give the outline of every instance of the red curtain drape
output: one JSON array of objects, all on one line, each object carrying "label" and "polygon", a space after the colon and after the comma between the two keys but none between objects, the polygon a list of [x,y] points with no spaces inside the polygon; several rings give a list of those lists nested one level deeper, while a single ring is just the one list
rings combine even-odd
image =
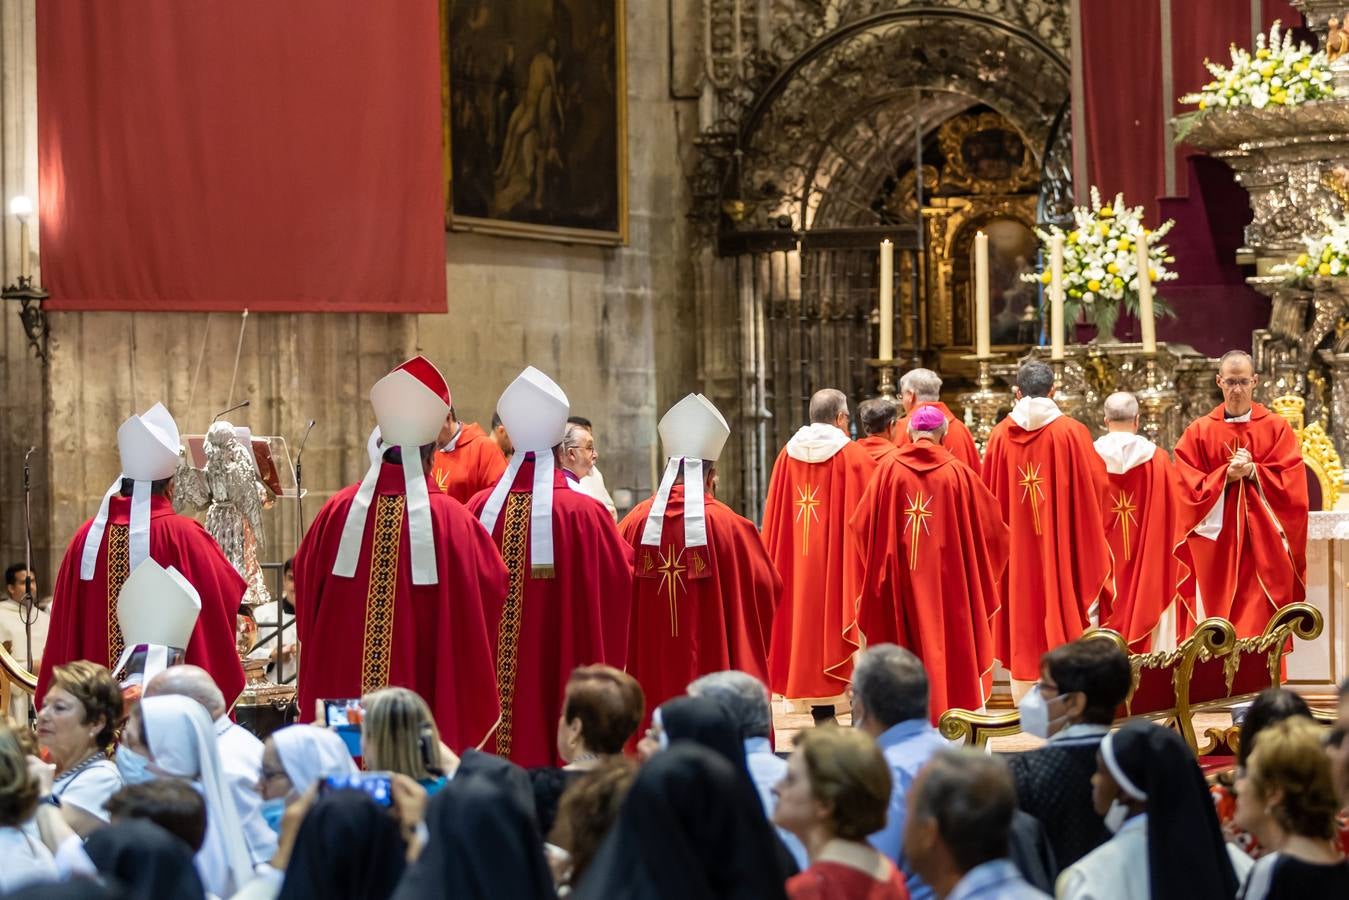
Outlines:
[{"label": "red curtain drape", "polygon": [[233,0],[229,2],[44,0],[37,7],[40,217],[43,280],[53,309],[440,312],[446,309],[438,6],[436,0],[285,0]]}]

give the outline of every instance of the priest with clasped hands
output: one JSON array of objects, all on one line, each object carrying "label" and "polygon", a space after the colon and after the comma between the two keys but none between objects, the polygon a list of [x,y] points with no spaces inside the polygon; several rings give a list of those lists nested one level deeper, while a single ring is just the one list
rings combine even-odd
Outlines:
[{"label": "priest with clasped hands", "polygon": [[1185,484],[1183,517],[1196,580],[1195,616],[1198,621],[1211,615],[1231,620],[1240,638],[1260,635],[1275,610],[1305,598],[1306,548],[1309,503],[1306,476],[1298,439],[1288,422],[1252,399],[1258,380],[1250,355],[1233,349],[1222,356],[1216,380],[1225,400],[1212,411],[1189,425],[1175,449],[1175,462]]}]

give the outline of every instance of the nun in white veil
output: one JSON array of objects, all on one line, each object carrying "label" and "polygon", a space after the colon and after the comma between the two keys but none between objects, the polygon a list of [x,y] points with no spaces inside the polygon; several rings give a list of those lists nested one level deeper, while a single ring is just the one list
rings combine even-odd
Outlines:
[{"label": "nun in white veil", "polygon": [[204,844],[196,856],[197,868],[207,891],[219,897],[229,897],[252,878],[254,871],[237,810],[222,772],[214,727],[206,710],[195,701],[182,695],[144,697],[139,704],[140,739],[149,752],[150,769],[164,775],[189,779],[197,785],[204,797],[207,814],[207,830]]}]

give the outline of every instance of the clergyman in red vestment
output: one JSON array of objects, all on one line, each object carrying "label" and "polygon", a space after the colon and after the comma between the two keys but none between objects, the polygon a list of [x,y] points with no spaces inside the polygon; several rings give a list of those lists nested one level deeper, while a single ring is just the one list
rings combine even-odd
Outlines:
[{"label": "clergyman in red vestment", "polygon": [[1111,555],[1104,528],[1105,467],[1084,424],[1062,414],[1053,399],[1053,370],[1044,362],[1032,361],[1020,366],[1015,389],[1017,400],[1010,414],[992,430],[983,463],[982,477],[998,501],[1012,538],[1009,562],[1000,585],[1000,611],[995,620],[996,654],[1016,682],[1034,682],[1040,675],[1040,657],[1050,649],[1073,640],[1098,621],[1099,609],[1112,599]]},{"label": "clergyman in red vestment", "polygon": [[791,700],[827,701],[842,694],[850,682],[853,654],[860,644],[856,629],[856,604],[861,586],[862,560],[848,523],[877,464],[846,432],[850,417],[845,394],[835,389],[824,389],[813,394],[809,406],[811,424],[800,428],[777,456],[768,488],[762,531],[764,544],[785,586],[774,620],[769,660],[769,688]]},{"label": "clergyman in red vestment", "polygon": [[148,558],[179,571],[200,595],[201,611],[186,648],[186,662],[207,669],[229,703],[234,702],[245,683],[235,639],[237,615],[246,585],[213,538],[195,520],[174,513],[171,500],[172,483],[182,448],[176,423],[161,403],[145,413],[129,417],[119,428],[117,437],[122,473],[106,493],[96,516],[79,527],[63,557],[54,588],[48,639],[34,699],[40,708],[53,667],[83,658],[112,669],[124,652],[125,640],[117,615],[117,602],[123,586],[133,570]]},{"label": "clergyman in red vestment", "polygon": [[645,694],[646,721],[658,705],[685,692],[686,686],[701,675],[731,668],[745,672],[766,683],[772,618],[783,585],[764,549],[756,526],[714,498],[715,467],[730,430],[717,408],[700,394],[689,394],[668,411],[658,426],[669,461],[656,494],[636,506],[618,526],[636,558],[627,671],[639,681]]},{"label": "clergyman in red vestment", "polygon": [[896,439],[898,408],[894,401],[883,396],[862,401],[858,406],[859,429],[863,435],[856,443],[866,451],[878,465],[897,454]]},{"label": "clergyman in red vestment", "polygon": [[930,713],[933,723],[949,708],[980,709],[991,695],[994,654],[992,620],[998,608],[998,582],[1008,561],[1009,535],[996,499],[976,474],[941,445],[948,423],[940,410],[928,405],[908,416],[910,442],[899,448],[895,459],[880,466],[868,486],[851,521],[865,560],[862,591],[858,606],[858,626],[868,645],[895,643],[912,651],[923,661],[930,680]]},{"label": "clergyman in red vestment", "polygon": [[452,407],[436,440],[436,450],[432,466],[432,478],[442,492],[465,504],[479,491],[494,485],[506,468],[506,460],[500,450],[479,425],[458,420],[455,411]]},{"label": "clergyman in red vestment", "polygon": [[1286,420],[1251,399],[1258,381],[1250,356],[1240,351],[1229,351],[1221,360],[1217,381],[1225,402],[1189,425],[1175,449],[1175,461],[1186,488],[1184,521],[1197,584],[1196,617],[1220,616],[1232,622],[1239,638],[1260,635],[1275,609],[1305,598],[1306,551],[1309,498],[1299,440]]},{"label": "clergyman in red vestment", "polygon": [[491,733],[499,715],[492,651],[495,631],[506,589],[506,571],[493,544],[463,505],[437,490],[428,470],[436,439],[450,406],[449,389],[439,371],[425,357],[414,357],[378,381],[369,393],[384,444],[361,482],[339,491],[319,510],[295,557],[295,603],[300,654],[297,690],[301,721],[315,718],[317,700],[359,697],[388,686],[406,687],[421,695],[431,708],[443,741],[457,752],[478,746]]},{"label": "clergyman in red vestment", "polygon": [[547,376],[531,365],[507,387],[496,406],[516,451],[497,486],[472,498],[469,507],[493,538],[509,571],[509,586],[496,642],[496,660],[502,721],[496,735],[494,752],[526,767],[561,765],[555,738],[568,678],[575,667],[603,663],[622,669],[626,666],[633,555],[603,504],[572,487],[555,461],[570,407],[565,393]]},{"label": "clergyman in red vestment", "polygon": [[1139,406],[1136,398],[1128,392],[1110,394],[1103,407],[1107,433],[1095,441],[1095,448],[1107,467],[1108,491],[1104,508],[1104,523],[1114,562],[1115,595],[1109,608],[1100,610],[1100,624],[1121,633],[1133,652],[1175,649],[1185,617],[1180,587],[1190,573],[1184,561],[1184,535],[1181,520],[1181,483],[1167,453],[1139,433]]},{"label": "clergyman in red vestment", "polygon": [[[964,422],[955,416],[940,398],[942,380],[934,371],[924,368],[914,368],[905,373],[900,380],[900,398],[907,417],[920,408],[931,406],[941,411],[948,424],[947,432],[943,440],[943,446],[977,473],[981,472],[981,462],[978,450],[972,435]],[[900,417],[894,440],[902,447],[909,439],[906,418]]]}]

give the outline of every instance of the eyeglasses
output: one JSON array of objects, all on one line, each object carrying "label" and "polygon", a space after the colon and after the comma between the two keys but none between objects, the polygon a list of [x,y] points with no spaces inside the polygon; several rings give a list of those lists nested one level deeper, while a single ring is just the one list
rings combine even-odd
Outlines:
[{"label": "eyeglasses", "polygon": [[263,782],[269,782],[274,779],[280,777],[290,778],[285,770],[269,770],[265,768],[261,768],[260,773]]},{"label": "eyeglasses", "polygon": [[1249,388],[1254,383],[1254,379],[1226,379],[1219,381],[1220,385],[1228,389]]}]

